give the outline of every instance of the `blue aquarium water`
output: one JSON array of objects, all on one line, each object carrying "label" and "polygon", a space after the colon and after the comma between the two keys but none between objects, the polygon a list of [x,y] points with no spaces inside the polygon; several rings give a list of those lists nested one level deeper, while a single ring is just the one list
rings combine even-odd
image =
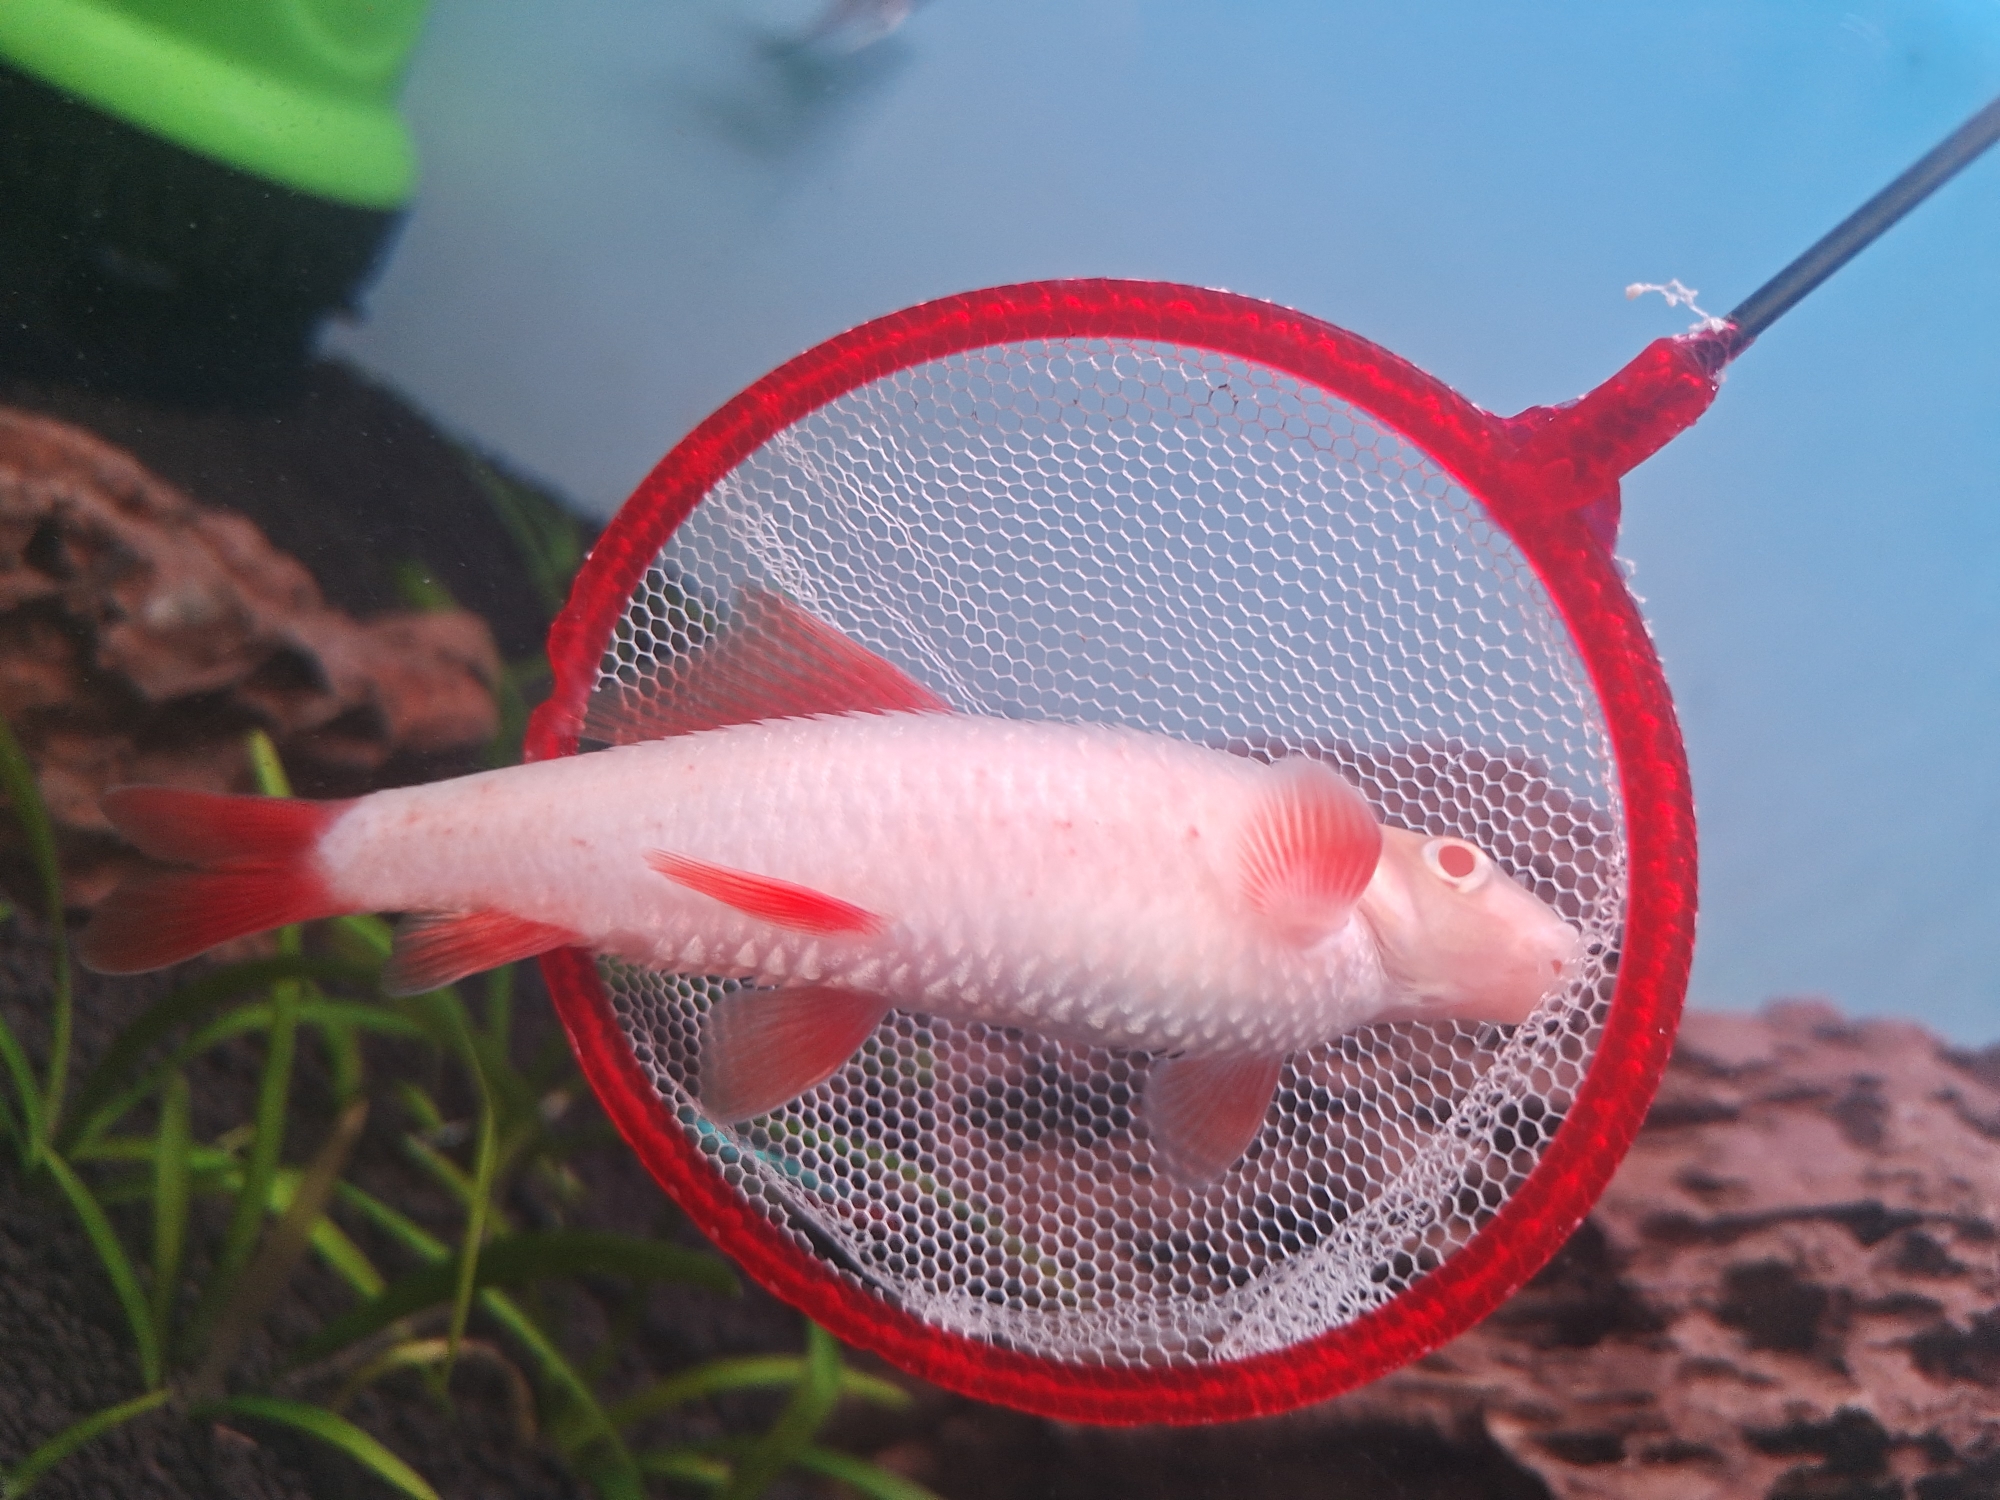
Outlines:
[{"label": "blue aquarium water", "polygon": [[[441,0],[406,95],[426,172],[409,225],[360,321],[328,341],[599,513],[608,513],[665,449],[730,393],[802,347],[893,308],[981,284],[1070,275],[1148,276],[1225,287],[1300,307],[1388,345],[1498,412],[1575,396],[1687,315],[1622,288],[1677,277],[1726,309],[2000,88],[2000,10],[1967,0],[1851,6],[1687,4],[1504,11],[1466,3],[1419,9],[936,0],[872,42],[900,11],[870,6],[832,36],[801,44],[822,13],[804,1],[507,8]],[[2000,228],[2000,161],[1976,166],[1790,315],[1733,368],[1713,414],[1627,480],[1624,540],[1684,714],[1703,835],[1703,918],[1691,1002],[1745,1008],[1778,994],[1823,993],[1854,1012],[1913,1015],[1961,1042],[2000,1037],[2000,784],[1990,770],[2000,715],[2000,420],[2000,285],[1989,271]]]}]

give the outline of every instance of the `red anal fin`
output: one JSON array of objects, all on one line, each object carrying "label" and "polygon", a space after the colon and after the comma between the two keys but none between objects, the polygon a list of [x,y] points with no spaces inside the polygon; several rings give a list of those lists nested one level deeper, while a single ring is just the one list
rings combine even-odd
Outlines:
[{"label": "red anal fin", "polygon": [[1332,770],[1318,762],[1300,758],[1283,762],[1273,770],[1273,786],[1249,820],[1243,835],[1240,867],[1246,904],[1281,938],[1307,947],[1341,927],[1371,880],[1380,858],[1382,839],[1379,823],[1367,802]]},{"label": "red anal fin", "polygon": [[403,918],[396,931],[392,953],[382,975],[383,990],[390,995],[413,995],[439,989],[469,975],[583,941],[576,933],[493,909],[468,913],[415,913]]},{"label": "red anal fin", "polygon": [[752,586],[742,590],[726,632],[674,662],[657,677],[636,686],[621,684],[599,690],[587,709],[583,735],[620,745],[763,720],[843,713],[949,711],[950,704],[902,670],[798,607],[781,593]]},{"label": "red anal fin", "polygon": [[645,856],[649,867],[670,880],[757,919],[796,931],[824,935],[848,934],[873,935],[888,925],[883,917],[817,890],[768,877],[739,871],[655,849]]},{"label": "red anal fin", "polygon": [[1197,1188],[1223,1173],[1245,1153],[1263,1125],[1273,1099],[1282,1066],[1282,1057],[1234,1056],[1215,1057],[1172,1057],[1154,1063],[1146,1085],[1143,1108],[1154,1162],[1183,1187]]},{"label": "red anal fin", "polygon": [[99,904],[78,941],[78,957],[89,967],[104,973],[138,973],[181,962],[229,940],[274,928],[340,914],[318,869],[315,851],[322,833],[350,804],[249,796],[229,796],[160,787],[132,786],[108,791],[101,804],[116,828],[146,856],[181,868],[137,870]]},{"label": "red anal fin", "polygon": [[699,1093],[703,1108],[718,1122],[732,1123],[769,1113],[826,1079],[849,1060],[881,1022],[890,1007],[881,996],[829,987],[804,987],[744,993],[720,1000],[707,1014],[700,1034]]}]

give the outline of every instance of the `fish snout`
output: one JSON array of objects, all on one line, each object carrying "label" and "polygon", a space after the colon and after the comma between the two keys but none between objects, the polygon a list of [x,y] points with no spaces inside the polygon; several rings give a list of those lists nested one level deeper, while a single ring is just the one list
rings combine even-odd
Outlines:
[{"label": "fish snout", "polygon": [[1540,952],[1538,956],[1546,968],[1548,979],[1543,995],[1574,977],[1579,967],[1582,954],[1581,933],[1567,923],[1556,920],[1549,923],[1540,936]]},{"label": "fish snout", "polygon": [[1519,1025],[1548,997],[1572,981],[1581,968],[1583,936],[1552,907],[1497,867],[1476,846],[1444,837],[1426,840],[1392,829],[1385,840],[1385,871],[1371,887],[1366,908],[1392,986],[1399,994],[1398,1012],[1425,1017]]},{"label": "fish snout", "polygon": [[1582,951],[1581,934],[1537,902],[1538,909],[1515,923],[1508,942],[1498,945],[1486,964],[1468,975],[1459,1003],[1451,1008],[1457,1018],[1519,1025],[1548,997],[1571,981],[1579,970]]}]

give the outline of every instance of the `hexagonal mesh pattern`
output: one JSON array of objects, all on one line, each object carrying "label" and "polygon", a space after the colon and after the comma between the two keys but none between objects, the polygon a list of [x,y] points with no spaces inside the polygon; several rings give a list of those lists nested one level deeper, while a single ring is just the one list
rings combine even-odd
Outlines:
[{"label": "hexagonal mesh pattern", "polygon": [[648,572],[604,657],[598,692],[628,694],[701,641],[744,584],[775,588],[971,712],[1121,723],[1264,757],[1298,752],[1327,758],[1364,792],[1387,824],[1470,839],[1584,932],[1587,957],[1575,981],[1521,1026],[1377,1024],[1291,1057],[1261,1136],[1233,1170],[1196,1192],[1155,1175],[1139,1114],[1150,1058],[1055,1042],[1031,1033],[894,1012],[851,1065],[786,1108],[739,1129],[711,1123],[697,1105],[699,1017],[737,985],[600,964],[620,1024],[669,1108],[735,1187],[834,1271],[933,1325],[1054,1360],[1127,1366],[1237,1358],[1296,1344],[1382,1304],[1466,1241],[1530,1171],[1581,1082],[1606,1011],[1626,893],[1622,827],[1608,742],[1587,676],[1540,585],[1503,533],[1426,456],[1345,403],[1288,376],[1229,357],[1141,342],[1069,340],[993,346],[899,372],[846,394],[778,434],[711,491]]}]

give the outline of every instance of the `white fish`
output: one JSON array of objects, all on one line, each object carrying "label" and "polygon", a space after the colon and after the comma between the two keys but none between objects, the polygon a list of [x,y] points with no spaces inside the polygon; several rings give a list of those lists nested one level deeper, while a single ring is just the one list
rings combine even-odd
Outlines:
[{"label": "white fish", "polygon": [[763,987],[717,1005],[701,1035],[699,1095],[713,1117],[728,1123],[774,1110],[842,1066],[893,1008],[1015,1026],[1086,1044],[1172,1054],[1152,1067],[1143,1108],[1157,1159],[1180,1180],[1198,1184],[1230,1166],[1262,1126],[1285,1056],[1376,1020],[1430,1017],[1519,1022],[1566,974],[1578,935],[1467,842],[1382,829],[1362,797],[1322,763],[1297,757],[1272,765],[1132,729],[954,714],[903,674],[772,595],[756,595],[738,626],[627,717],[630,732],[685,731],[635,744],[334,803],[225,798],[143,787],[109,793],[105,810],[145,854],[189,868],[142,871],[106,900],[80,941],[86,963],[116,973],[158,967],[247,932],[343,912],[406,911],[386,983],[410,993],[558,946],[575,945],[669,972],[746,978]]}]

